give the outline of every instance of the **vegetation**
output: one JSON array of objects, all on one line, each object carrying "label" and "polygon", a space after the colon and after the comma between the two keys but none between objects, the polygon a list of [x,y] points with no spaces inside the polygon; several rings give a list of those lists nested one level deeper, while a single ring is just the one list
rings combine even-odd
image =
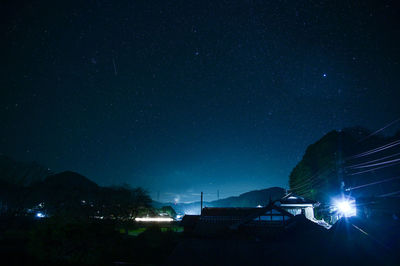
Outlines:
[{"label": "vegetation", "polygon": [[137,237],[130,234],[122,234],[118,231],[119,226],[117,221],[67,219],[58,216],[39,220],[26,217],[14,217],[2,218],[0,232],[0,252],[3,262],[7,261],[16,265],[33,264],[50,265],[109,265],[116,262],[131,264],[161,264],[169,255],[180,239],[180,235],[169,230],[163,233],[161,228],[154,226],[142,231]]},{"label": "vegetation", "polygon": [[179,228],[171,224],[167,226],[136,224],[132,219],[138,216],[157,215],[161,213],[176,216],[175,211],[170,207],[164,207],[158,210],[152,207],[152,201],[147,192],[141,188],[133,188],[127,185],[108,187],[101,187],[79,174],[70,171],[48,176],[31,184],[24,186],[12,182],[19,178],[13,177],[11,182],[7,182],[7,178],[1,179],[0,196],[0,254],[3,260],[18,265],[31,264],[50,265],[109,265],[115,262],[133,264],[159,264],[166,259],[179,240]]},{"label": "vegetation", "polygon": [[96,184],[85,177],[76,173],[67,171],[62,173],[49,176],[42,181],[24,187],[5,182],[1,189],[0,200],[1,204],[7,207],[7,212],[11,215],[24,215],[28,212],[36,213],[41,212],[51,216],[63,216],[83,218],[92,218],[94,217],[126,219],[130,219],[140,215],[151,214],[155,212],[151,206],[152,201],[146,191],[141,188],[132,188],[126,185],[115,187],[101,187]]},{"label": "vegetation", "polygon": [[[394,177],[399,174],[400,168],[398,165],[372,171],[362,172],[365,169],[369,170],[375,167],[358,168],[354,168],[354,165],[363,164],[376,160],[380,160],[386,156],[390,156],[400,152],[399,146],[388,149],[365,156],[357,157],[353,156],[382,146],[393,141],[398,140],[400,136],[400,132],[392,137],[386,137],[378,135],[372,135],[368,130],[358,127],[345,129],[341,131],[333,131],[328,133],[315,143],[308,147],[302,159],[291,172],[289,180],[290,190],[297,194],[324,203],[329,203],[332,197],[339,194],[343,188],[350,188],[369,183]],[[376,186],[367,187],[360,190],[353,190],[351,195],[366,196],[376,196],[384,193],[398,190],[400,187],[400,183],[398,179],[396,182],[383,183]]]}]

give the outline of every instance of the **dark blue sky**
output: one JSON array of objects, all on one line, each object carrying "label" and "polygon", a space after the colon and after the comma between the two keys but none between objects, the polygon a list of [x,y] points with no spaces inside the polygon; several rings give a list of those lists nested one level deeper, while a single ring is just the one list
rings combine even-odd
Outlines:
[{"label": "dark blue sky", "polygon": [[331,130],[358,125],[375,130],[400,116],[400,51],[400,28],[396,19],[400,10],[390,1],[342,1],[253,1],[42,1],[38,3],[6,1],[1,3],[1,41],[0,152],[19,160],[36,161],[56,171],[74,170],[102,185],[127,183],[148,189],[154,199],[160,190],[160,200],[190,201],[198,198],[200,191],[206,192],[206,200],[215,199],[217,189],[223,197],[272,186],[287,187],[289,173],[301,158],[307,146]]}]

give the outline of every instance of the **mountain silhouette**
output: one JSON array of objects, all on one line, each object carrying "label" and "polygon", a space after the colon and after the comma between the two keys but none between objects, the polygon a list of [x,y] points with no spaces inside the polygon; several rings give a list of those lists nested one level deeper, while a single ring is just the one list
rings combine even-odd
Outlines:
[{"label": "mountain silhouette", "polygon": [[33,162],[23,162],[17,161],[9,157],[4,155],[0,155],[0,181],[11,184],[19,186],[28,186],[34,183],[42,181],[47,177],[50,173],[49,169],[37,163]]},{"label": "mountain silhouette", "polygon": [[[257,207],[258,205],[265,206],[272,200],[278,199],[284,196],[286,191],[282,188],[278,187],[273,187],[264,189],[251,191],[235,196],[213,201],[207,202],[203,202],[203,207]],[[165,204],[154,202],[155,206],[171,205],[177,213],[196,214],[200,214],[200,202],[186,203],[180,203],[176,204],[172,203],[163,203]]]}]

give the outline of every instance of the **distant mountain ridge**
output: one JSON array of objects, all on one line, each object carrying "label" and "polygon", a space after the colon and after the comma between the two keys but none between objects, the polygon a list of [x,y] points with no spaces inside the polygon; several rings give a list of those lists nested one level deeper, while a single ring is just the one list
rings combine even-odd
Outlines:
[{"label": "distant mountain ridge", "polygon": [[143,189],[139,188],[132,188],[128,186],[101,187],[84,176],[72,171],[66,171],[59,173],[47,176],[44,180],[35,182],[28,186],[17,185],[0,180],[0,213],[4,212],[24,214],[29,210],[40,210],[52,215],[57,214],[66,215],[69,217],[87,217],[95,215],[104,215],[108,217],[120,216],[127,217],[133,213],[139,214],[140,211],[146,213],[150,212],[151,199]]},{"label": "distant mountain ridge", "polygon": [[[75,199],[92,199],[97,198],[105,193],[108,194],[112,191],[118,192],[118,189],[100,187],[96,183],[77,173],[69,171],[53,174],[46,168],[36,163],[32,163],[18,162],[4,155],[0,155],[0,184],[2,184],[0,199],[6,202],[21,202],[19,194],[23,197],[24,205],[36,204],[43,200],[45,201],[56,202],[60,201],[67,202],[75,201]],[[209,202],[204,202],[203,206],[210,207],[255,207],[259,205],[265,206],[272,200],[278,199],[285,195],[285,189],[278,187],[272,187],[266,189],[256,190],[244,193],[238,196],[234,196]],[[173,203],[162,203],[153,201],[153,206],[157,208],[164,206],[171,206],[175,209],[177,213],[200,213],[200,202],[195,202],[186,204],[182,203],[177,204]]]},{"label": "distant mountain ridge", "polygon": [[23,162],[17,161],[9,157],[4,155],[0,155],[0,181],[10,184],[14,185],[23,186],[28,186],[34,184],[34,183],[43,181],[46,177],[50,175],[51,173],[49,169],[37,163],[33,162]]},{"label": "distant mountain ridge", "polygon": [[[238,196],[234,196],[223,199],[207,202],[203,202],[203,207],[257,207],[258,205],[265,206],[272,200],[272,201],[280,198],[284,196],[287,190],[279,187],[272,187],[265,189],[251,191],[241,194]],[[163,204],[158,202],[154,202],[154,206],[162,206],[169,205],[173,207],[177,213],[194,214],[200,214],[200,201],[197,202],[189,203],[167,203]]]},{"label": "distant mountain ridge", "polygon": [[50,175],[45,179],[44,179],[42,184],[40,185],[46,186],[50,188],[55,188],[60,186],[64,187],[68,187],[68,189],[77,189],[94,190],[99,189],[99,186],[94,182],[90,180],[81,174],[70,171],[65,171],[57,174],[51,175]]}]

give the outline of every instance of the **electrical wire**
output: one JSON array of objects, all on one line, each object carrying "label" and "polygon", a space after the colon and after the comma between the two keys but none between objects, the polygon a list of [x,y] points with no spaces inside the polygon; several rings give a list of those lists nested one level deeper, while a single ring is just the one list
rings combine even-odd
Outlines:
[{"label": "electrical wire", "polygon": [[357,166],[365,165],[371,163],[380,161],[386,159],[394,157],[398,155],[400,155],[400,153],[398,153],[391,155],[387,156],[377,159],[370,161],[357,164],[356,164],[349,166],[345,167],[346,169],[349,168],[353,168]]},{"label": "electrical wire", "polygon": [[396,140],[392,142],[379,147],[365,152],[363,152],[359,154],[354,155],[346,158],[346,160],[350,160],[366,156],[379,152],[384,151],[384,150],[392,148],[400,144],[400,140]]},{"label": "electrical wire", "polygon": [[377,197],[385,197],[395,195],[400,193],[400,189],[399,191],[397,191],[385,194],[380,195]]},{"label": "electrical wire", "polygon": [[379,152],[380,152],[387,149],[394,147],[398,145],[400,145],[400,140],[397,140],[390,143],[386,144],[382,146],[365,152],[355,155],[351,156],[346,158],[346,160],[350,160],[366,156]]},{"label": "electrical wire", "polygon": [[362,142],[374,135],[375,135],[380,132],[391,126],[396,123],[400,121],[400,118],[397,119],[393,121],[381,128],[367,136],[357,142],[358,143]]},{"label": "electrical wire", "polygon": [[344,189],[346,190],[344,191],[349,191],[365,187],[373,185],[382,183],[387,182],[398,179],[400,179],[400,176],[396,176],[398,177],[395,177],[387,179],[374,182],[358,186],[351,188]]},{"label": "electrical wire", "polygon": [[400,162],[396,162],[389,165],[386,165],[382,166],[367,170],[355,173],[350,174],[348,174],[352,176],[355,175],[362,174],[364,173],[373,171],[388,167],[396,165],[400,163]]},{"label": "electrical wire", "polygon": [[310,182],[314,180],[320,175],[324,174],[330,170],[331,171],[333,171],[333,167],[331,166],[327,166],[317,171],[310,177],[304,180],[293,182],[292,183],[302,186],[304,183],[305,182]]},{"label": "electrical wire", "polygon": [[317,184],[322,181],[324,181],[324,179],[315,179],[311,181],[310,181],[299,186],[297,186],[288,190],[292,191],[295,190],[300,190],[298,189],[306,186],[313,186]]},{"label": "electrical wire", "polygon": [[359,166],[355,167],[352,167],[352,169],[357,169],[368,168],[376,166],[388,164],[400,161],[400,158],[396,158],[398,159],[395,159],[383,162],[372,164]]}]

